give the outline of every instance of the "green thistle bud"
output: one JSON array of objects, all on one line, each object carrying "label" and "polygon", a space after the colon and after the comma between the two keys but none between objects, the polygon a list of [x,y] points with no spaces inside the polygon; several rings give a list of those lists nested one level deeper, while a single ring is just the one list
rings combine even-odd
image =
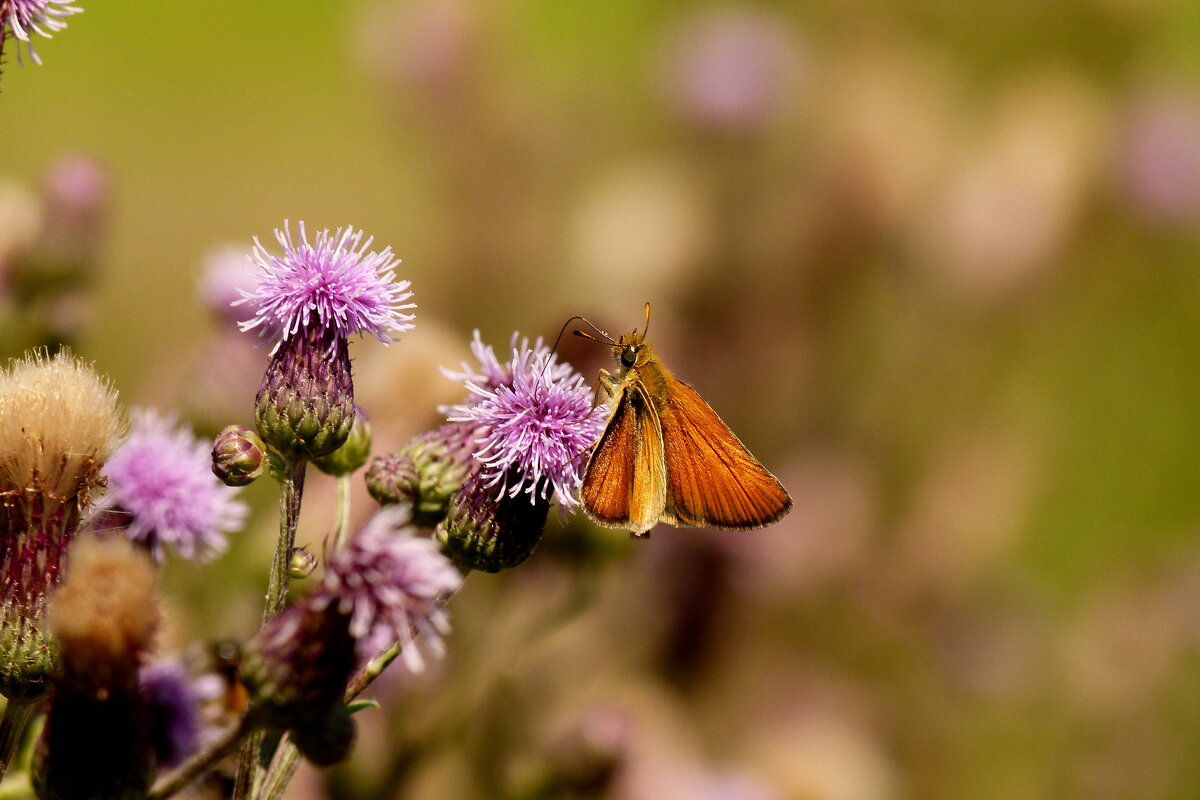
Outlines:
[{"label": "green thistle bud", "polygon": [[242,426],[230,425],[221,431],[215,439],[212,455],[212,471],[226,485],[235,487],[249,484],[265,473],[268,465],[266,446],[256,433]]},{"label": "green thistle bud", "polygon": [[356,413],[350,433],[344,444],[330,454],[313,459],[313,464],[323,472],[334,476],[347,475],[362,467],[370,454],[372,439],[371,426],[362,409],[356,405]]},{"label": "green thistle bud", "polygon": [[494,487],[485,486],[477,474],[469,479],[454,499],[450,512],[437,527],[434,535],[444,554],[463,570],[473,569],[492,573],[519,565],[528,559],[540,541],[549,510],[549,499],[519,493],[515,496],[504,492],[497,497]]},{"label": "green thistle bud", "polygon": [[343,445],[350,433],[355,417],[353,386],[347,339],[335,335],[323,336],[318,328],[307,328],[282,342],[272,358],[259,389],[255,409],[255,422],[258,433],[266,443],[286,458],[309,460],[328,455]]},{"label": "green thistle bud", "polygon": [[415,436],[394,453],[374,458],[366,475],[367,489],[381,505],[409,503],[413,510],[413,522],[422,527],[433,527],[445,518],[453,498],[469,475],[479,465],[471,456],[479,428],[471,424],[447,423],[434,430]]}]

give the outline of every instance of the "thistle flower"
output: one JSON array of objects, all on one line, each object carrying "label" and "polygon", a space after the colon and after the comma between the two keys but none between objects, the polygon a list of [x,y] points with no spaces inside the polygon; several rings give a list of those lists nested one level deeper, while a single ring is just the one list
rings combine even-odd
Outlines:
[{"label": "thistle flower", "polygon": [[368,334],[386,344],[412,327],[409,281],[395,281],[395,260],[390,249],[368,252],[372,239],[349,227],[319,233],[310,245],[302,222],[299,226],[300,242],[294,242],[287,224],[275,233],[284,255],[271,255],[256,237],[251,258],[262,270],[257,287],[236,303],[251,303],[255,316],[239,325],[244,332],[257,328],[261,335],[276,337],[271,360],[256,399],[255,422],[261,437],[281,454],[289,458],[312,459],[329,454],[345,443],[355,417],[348,339],[353,334]]},{"label": "thistle flower", "polygon": [[401,535],[395,532],[398,510],[380,512],[346,547],[330,555],[322,583],[314,592],[268,621],[247,646],[241,672],[255,706],[269,726],[284,729],[313,729],[327,725],[331,715],[340,712],[344,692],[352,671],[361,658],[375,655],[359,652],[365,641],[385,638],[402,644],[402,656],[412,671],[424,666],[414,638],[420,635],[425,650],[438,656],[442,653],[442,635],[449,629],[442,603],[461,583],[461,577],[430,540]]},{"label": "thistle flower", "polygon": [[40,350],[0,371],[0,572],[0,692],[9,697],[37,697],[43,692],[54,658],[42,625],[49,591],[58,583],[67,549],[74,537],[82,514],[89,508],[92,492],[104,482],[100,471],[123,431],[125,422],[117,407],[116,391],[88,365],[63,352],[51,357]]},{"label": "thistle flower", "polygon": [[71,550],[70,575],[54,596],[49,618],[60,653],[60,667],[55,674],[53,695],[33,766],[33,780],[38,796],[48,800],[60,798],[142,797],[154,773],[149,732],[150,720],[138,686],[139,667],[150,646],[159,618],[155,592],[156,572],[146,558],[123,540],[100,541],[90,537]]},{"label": "thistle flower", "polygon": [[183,558],[209,559],[227,547],[226,534],[238,528],[248,512],[247,506],[236,498],[237,490],[223,484],[213,475],[210,446],[178,424],[175,418],[147,409],[133,411],[132,431],[104,468],[110,489],[102,504],[105,511],[121,524],[127,537],[145,546],[156,560],[161,561],[167,544]]},{"label": "thistle flower", "polygon": [[528,494],[530,503],[556,494],[565,510],[575,507],[584,464],[581,456],[594,444],[604,427],[604,408],[592,406],[593,393],[581,375],[568,363],[556,363],[556,356],[538,339],[531,349],[526,338],[517,347],[517,333],[511,341],[512,358],[500,366],[489,348],[483,349],[477,335],[472,347],[480,361],[480,373],[465,375],[464,385],[475,396],[467,402],[444,409],[450,421],[471,423],[488,428],[478,439],[479,447],[473,454],[482,464],[481,475],[486,486],[494,488],[496,498]]},{"label": "thistle flower", "polygon": [[557,495],[564,511],[576,505],[584,454],[599,436],[604,424],[603,408],[592,408],[592,392],[569,364],[560,364],[539,339],[531,349],[527,340],[512,339],[512,359],[502,365],[476,338],[472,346],[481,368],[447,375],[461,378],[473,396],[465,403],[443,409],[451,422],[474,427],[476,447],[472,454],[478,465],[466,476],[446,518],[434,533],[446,553],[462,568],[493,572],[520,564],[527,559],[540,540],[552,496]]},{"label": "thistle flower", "polygon": [[[5,23],[11,29],[13,36],[25,45],[33,61],[40,65],[42,61],[34,49],[30,35],[30,30],[46,38],[51,38],[53,33],[66,28],[65,17],[83,11],[79,7],[70,5],[71,0],[7,0],[7,4],[0,4],[0,10],[6,10],[7,15],[5,19],[0,20],[0,34]],[[20,46],[18,46],[18,60],[20,61]]]}]

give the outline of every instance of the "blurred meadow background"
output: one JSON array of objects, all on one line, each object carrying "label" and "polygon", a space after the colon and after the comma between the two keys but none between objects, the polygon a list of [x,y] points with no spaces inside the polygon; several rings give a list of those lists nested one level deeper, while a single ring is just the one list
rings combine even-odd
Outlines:
[{"label": "blurred meadow background", "polygon": [[[462,389],[437,371],[465,359],[472,328],[503,353],[512,331],[552,339],[574,313],[615,334],[634,329],[651,301],[650,337],[667,366],[698,389],[795,497],[792,514],[770,529],[737,533],[658,528],[648,542],[553,514],[540,548],[526,565],[499,575],[473,574],[452,602],[448,658],[419,677],[391,674],[373,691],[383,707],[363,714],[355,757],[335,770],[307,772],[288,797],[828,800],[1200,797],[1200,5],[1184,0],[734,3],[397,0],[126,3],[79,1],[85,11],[37,49],[46,64],[18,66],[10,43],[0,85],[0,350],[9,357],[40,341],[65,340],[114,379],[126,403],[178,410],[202,432],[247,422],[268,352],[215,307],[228,292],[227,266],[289,218],[317,229],[353,224],[398,252],[418,305],[416,330],[396,345],[354,344],[356,383],[381,453],[438,422],[437,404],[457,401]],[[161,649],[250,634],[256,623],[276,525],[272,486],[251,486],[256,518],[215,565],[170,564],[163,582],[172,607]],[[300,538],[317,546],[331,525],[332,480],[311,472]],[[607,365],[607,351],[570,337],[559,349],[587,375]],[[32,252],[47,274],[21,272]],[[372,507],[359,481],[358,516]]]}]

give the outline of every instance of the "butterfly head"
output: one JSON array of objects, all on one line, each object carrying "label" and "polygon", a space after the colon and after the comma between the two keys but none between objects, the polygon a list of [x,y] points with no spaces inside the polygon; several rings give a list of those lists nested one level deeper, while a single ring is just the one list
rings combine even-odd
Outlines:
[{"label": "butterfly head", "polygon": [[612,356],[622,371],[634,369],[643,365],[650,359],[650,347],[645,341],[644,334],[636,331],[619,336],[612,346]]}]

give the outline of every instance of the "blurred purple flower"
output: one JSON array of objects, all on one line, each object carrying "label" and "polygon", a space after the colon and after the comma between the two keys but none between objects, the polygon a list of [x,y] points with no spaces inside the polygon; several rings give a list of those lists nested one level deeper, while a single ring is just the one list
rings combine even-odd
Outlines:
[{"label": "blurred purple flower", "polygon": [[[0,24],[6,22],[14,37],[24,44],[34,62],[40,65],[42,61],[33,48],[30,31],[49,39],[53,33],[66,28],[65,17],[83,11],[79,7],[70,5],[71,0],[8,0],[7,4],[0,4],[0,8],[7,11],[6,19],[0,20]],[[21,60],[21,48],[18,44],[18,60]]]},{"label": "blurred purple flower", "polygon": [[349,226],[331,233],[326,229],[317,234],[313,244],[308,243],[304,222],[299,222],[299,242],[294,242],[287,222],[284,229],[276,231],[276,238],[285,251],[282,256],[270,255],[256,236],[250,259],[263,270],[256,287],[250,291],[241,290],[242,299],[234,304],[252,304],[255,316],[239,325],[244,332],[258,327],[261,336],[280,336],[271,353],[276,352],[282,342],[309,328],[310,321],[327,335],[322,337],[332,353],[339,339],[344,341],[352,334],[369,334],[387,344],[396,335],[412,328],[413,315],[404,312],[412,307],[409,281],[395,281],[394,269],[399,263],[388,246],[379,252],[367,251],[374,239]]},{"label": "blurred purple flower", "polygon": [[668,97],[686,118],[700,125],[732,129],[749,129],[759,127],[778,109],[799,71],[800,46],[785,20],[763,12],[722,8],[702,12],[685,21],[668,50],[665,81]]},{"label": "blurred purple flower", "polygon": [[200,439],[178,425],[175,419],[148,409],[138,409],[133,412],[131,433],[109,460],[103,471],[108,480],[108,491],[99,510],[115,515],[130,539],[146,545],[155,559],[162,560],[165,545],[170,545],[181,557],[207,559],[221,553],[226,547],[226,534],[237,529],[248,512],[247,506],[236,498],[237,490],[221,483],[211,471],[211,443]]},{"label": "blurred purple flower", "polygon": [[[423,647],[439,658],[443,652],[442,635],[450,630],[442,604],[461,584],[462,576],[440,552],[432,540],[409,535],[396,529],[408,523],[408,509],[394,507],[379,511],[346,547],[330,554],[322,583],[308,601],[315,611],[331,608],[349,617],[349,633],[358,643],[401,642],[402,656],[411,671],[423,669],[421,655],[413,644],[415,636],[420,635]],[[362,652],[362,657],[373,657],[376,652]]]},{"label": "blurred purple flower", "polygon": [[518,347],[516,334],[512,341],[512,358],[501,367],[490,348],[479,343],[477,334],[472,348],[480,362],[482,374],[465,373],[464,384],[475,397],[466,403],[443,408],[450,421],[471,422],[488,428],[478,438],[479,447],[473,455],[483,464],[480,476],[486,488],[496,487],[496,498],[528,493],[531,501],[548,499],[553,491],[567,511],[577,504],[576,495],[582,479],[583,456],[596,441],[604,426],[606,415],[602,406],[593,407],[593,392],[569,363],[555,363],[556,356],[538,339],[531,350],[526,338]]},{"label": "blurred purple flower", "polygon": [[1200,92],[1193,88],[1170,88],[1161,87],[1147,92],[1135,101],[1128,121],[1118,168],[1125,188],[1135,208],[1147,218],[1168,222],[1187,222],[1200,218]]},{"label": "blurred purple flower", "polygon": [[[212,249],[205,254],[203,262],[203,272],[199,281],[199,293],[203,304],[210,313],[234,323],[244,324],[251,315],[250,309],[238,308],[241,298],[253,292],[258,285],[258,278],[243,247],[231,244],[225,244]],[[266,337],[272,335],[269,327],[263,330]]]},{"label": "blurred purple flower", "polygon": [[140,671],[139,679],[140,691],[151,719],[150,736],[159,767],[176,766],[199,746],[201,728],[199,705],[203,691],[189,674],[182,660],[177,658],[166,658],[148,665]]}]

